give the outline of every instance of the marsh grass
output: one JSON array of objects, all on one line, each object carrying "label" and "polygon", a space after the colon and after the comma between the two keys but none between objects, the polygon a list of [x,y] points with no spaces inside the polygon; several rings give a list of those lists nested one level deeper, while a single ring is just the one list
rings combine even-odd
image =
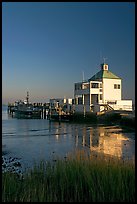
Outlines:
[{"label": "marsh grass", "polygon": [[125,202],[135,202],[135,168],[134,161],[124,161],[117,158],[113,158],[101,156],[93,155],[88,155],[83,151],[76,151],[78,152],[69,155],[63,160],[58,158],[54,163],[42,161],[31,170],[26,172],[23,180],[20,180],[13,175],[8,173],[2,175],[2,201],[5,202],[118,202],[116,201]]}]

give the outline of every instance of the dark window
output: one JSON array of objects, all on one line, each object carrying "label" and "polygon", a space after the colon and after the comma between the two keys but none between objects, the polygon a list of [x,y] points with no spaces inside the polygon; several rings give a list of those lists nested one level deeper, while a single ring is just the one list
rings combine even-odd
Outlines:
[{"label": "dark window", "polygon": [[99,84],[97,83],[91,83],[91,88],[99,88]]},{"label": "dark window", "polygon": [[107,104],[116,104],[116,101],[107,101]]},{"label": "dark window", "polygon": [[117,84],[114,84],[114,89],[117,89]]},{"label": "dark window", "polygon": [[102,100],[102,93],[100,96],[100,100]]},{"label": "dark window", "polygon": [[120,84],[114,84],[114,89],[120,89]]},{"label": "dark window", "polygon": [[79,97],[78,100],[78,104],[83,104],[83,100],[82,97]]}]

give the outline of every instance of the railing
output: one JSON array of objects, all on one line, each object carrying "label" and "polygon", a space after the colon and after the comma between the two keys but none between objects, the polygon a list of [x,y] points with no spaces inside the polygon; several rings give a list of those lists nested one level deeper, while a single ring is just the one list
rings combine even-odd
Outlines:
[{"label": "railing", "polygon": [[114,110],[113,107],[108,104],[103,104],[100,106],[104,106],[104,110],[100,111],[103,112],[107,112],[113,110]]},{"label": "railing", "polygon": [[125,110],[132,111],[133,109],[132,110],[132,105],[111,105],[111,107],[115,110]]}]

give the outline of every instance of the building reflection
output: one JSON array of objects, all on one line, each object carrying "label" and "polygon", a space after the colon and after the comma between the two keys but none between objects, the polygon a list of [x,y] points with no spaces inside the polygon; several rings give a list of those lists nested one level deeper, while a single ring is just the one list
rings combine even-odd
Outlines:
[{"label": "building reflection", "polygon": [[92,147],[91,146],[96,148],[97,147],[99,146],[99,136],[100,136],[98,128],[93,128],[95,129],[91,128],[90,131],[90,145],[88,146]]},{"label": "building reflection", "polygon": [[82,146],[86,146],[87,142],[87,137],[86,139],[87,135],[86,127],[84,127],[83,130],[82,145]]},{"label": "building reflection", "polygon": [[79,138],[78,134],[78,130],[76,128],[75,133],[75,142],[76,148],[78,145],[78,136]]},{"label": "building reflection", "polygon": [[52,124],[53,125],[51,129],[51,125],[50,126],[50,130],[52,130],[52,133],[50,134],[55,135],[55,139],[59,142],[62,138],[66,140],[67,139],[67,135],[69,131],[69,129],[66,124],[61,124],[61,125],[57,122],[56,122]]},{"label": "building reflection", "polygon": [[[126,156],[128,151],[131,151],[131,154],[133,154],[131,149],[131,145],[134,150],[134,146],[131,143],[128,138],[124,137],[125,136],[121,133],[117,131],[117,129],[112,130],[111,128],[108,129],[104,127],[91,127],[89,131],[88,132],[86,128],[83,128],[82,137],[82,146],[85,147],[83,146],[89,147],[92,152],[101,153],[106,155],[122,157]],[[78,144],[78,141],[77,142]]]}]

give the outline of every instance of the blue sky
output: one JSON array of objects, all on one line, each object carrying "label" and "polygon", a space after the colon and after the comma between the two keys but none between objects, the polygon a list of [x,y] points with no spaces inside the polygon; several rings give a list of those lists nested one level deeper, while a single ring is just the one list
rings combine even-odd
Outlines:
[{"label": "blue sky", "polygon": [[9,3],[3,2],[2,5],[2,103],[13,102],[19,99],[25,99],[27,90],[30,92],[30,102],[46,102],[51,98],[65,97],[70,98],[74,98],[74,83],[81,81],[84,73],[84,78],[88,79],[100,70],[100,65],[103,61],[103,57],[107,57],[106,61],[109,65],[109,70],[115,74],[122,78],[122,98],[135,100],[135,3],[127,2],[56,2],[13,2]]}]

